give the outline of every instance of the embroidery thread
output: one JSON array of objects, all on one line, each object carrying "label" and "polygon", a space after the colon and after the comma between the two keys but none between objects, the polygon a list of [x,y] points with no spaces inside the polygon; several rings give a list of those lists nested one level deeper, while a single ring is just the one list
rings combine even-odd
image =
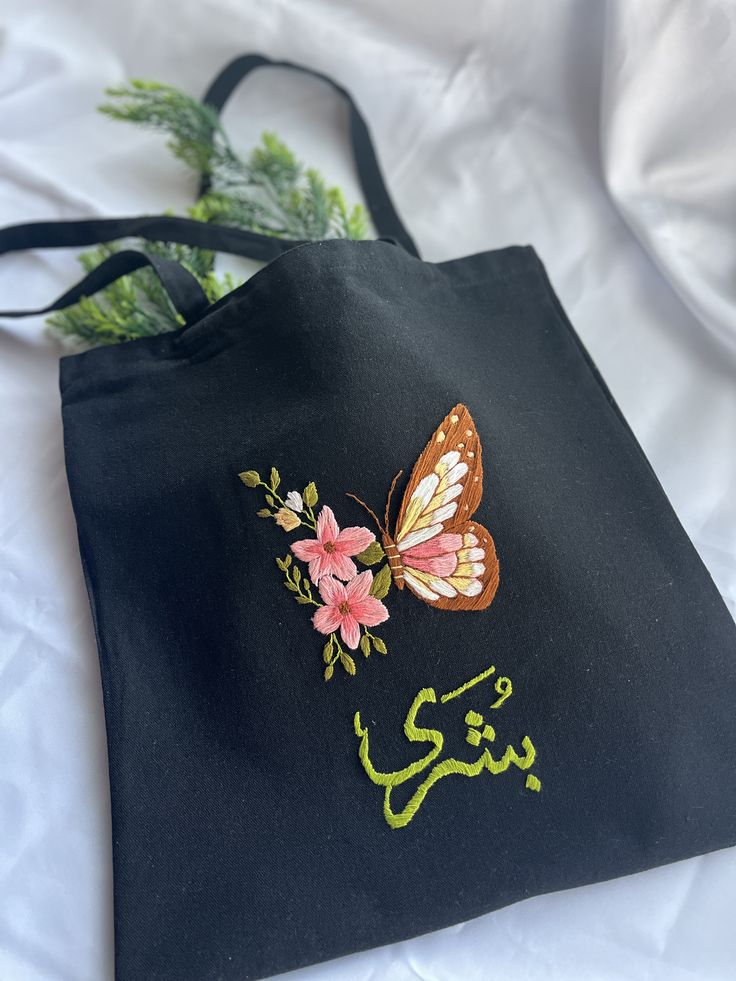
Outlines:
[{"label": "embroidery thread", "polygon": [[348,494],[370,514],[379,529],[394,583],[400,590],[407,586],[416,597],[441,610],[485,610],[493,600],[499,584],[499,565],[492,536],[482,525],[471,519],[482,499],[483,487],[482,446],[472,416],[465,405],[459,403],[443,419],[416,462],[407,485],[393,532],[389,531],[391,501],[402,471],[396,474],[391,484],[382,523],[367,504],[353,494]]},{"label": "embroidery thread", "polygon": [[[389,532],[391,501],[402,471],[393,478],[388,495],[383,523],[356,495],[348,494],[370,513],[381,534],[381,542],[367,527],[340,528],[331,507],[324,505],[315,513],[319,498],[315,482],[308,483],[302,492],[291,490],[282,498],[278,492],[282,479],[274,466],[266,483],[255,469],[238,474],[246,487],[263,490],[266,506],[257,511],[259,517],[273,520],[287,534],[305,526],[315,536],[291,542],[291,553],[275,561],[284,574],[284,584],[298,604],[317,608],[311,619],[316,630],[329,638],[323,647],[324,680],[331,680],[338,661],[349,675],[356,674],[356,664],[349,651],[359,650],[367,658],[373,650],[387,654],[386,642],[369,630],[390,618],[384,602],[393,584],[400,590],[407,586],[417,598],[441,610],[480,611],[490,606],[499,584],[499,565],[492,536],[472,517],[483,497],[482,447],[472,417],[464,404],[458,404],[447,414],[419,456],[408,482],[393,532]],[[368,569],[359,572],[356,562],[368,567],[381,564],[375,575]],[[308,576],[294,558],[306,564]],[[316,585],[319,599],[312,593],[312,584]]]},{"label": "embroidery thread", "polygon": [[[318,514],[314,510],[319,501],[316,483],[310,482],[301,493],[291,489],[283,499],[278,492],[282,480],[277,469],[272,467],[268,482],[263,481],[258,471],[250,470],[239,474],[240,479],[249,489],[263,488],[266,506],[256,513],[262,518],[270,518],[287,533],[303,526],[314,532],[316,537],[291,542],[291,554],[276,558],[276,564],[284,575],[284,585],[298,605],[315,607],[312,619],[315,630],[328,637],[322,650],[325,680],[329,681],[334,675],[335,666],[339,663],[348,675],[356,675],[356,663],[349,651],[360,650],[365,658],[374,650],[381,654],[387,654],[386,643],[367,628],[379,626],[389,618],[388,610],[382,602],[391,585],[390,571],[386,564],[375,576],[369,569],[359,573],[353,558],[365,565],[374,565],[384,558],[383,548],[369,529],[360,527],[340,529],[332,509],[323,505]],[[307,564],[308,576],[293,557]],[[313,594],[312,584],[317,587],[318,598]]]},{"label": "embroidery thread", "polygon": [[[399,770],[383,772],[376,769],[371,759],[368,727],[361,724],[360,712],[356,712],[354,718],[354,733],[360,740],[358,755],[365,772],[373,783],[384,788],[383,815],[388,825],[393,829],[403,828],[411,822],[432,788],[442,779],[452,775],[476,777],[485,771],[495,776],[514,766],[523,771],[528,771],[536,760],[536,749],[528,736],[524,736],[521,742],[523,756],[509,744],[500,759],[494,759],[488,747],[484,748],[477,760],[469,762],[450,757],[435,764],[417,787],[404,808],[397,812],[392,808],[391,797],[394,789],[424,772],[441,754],[444,744],[444,735],[439,730],[419,727],[416,722],[419,711],[425,703],[436,704],[438,700],[434,688],[424,688],[418,692],[405,718],[404,730],[407,740],[413,743],[429,743],[433,746],[422,758]],[[476,748],[484,741],[491,743],[495,741],[496,735],[494,727],[484,723],[483,715],[471,708],[466,714],[464,720],[468,728],[465,741]],[[439,697],[439,702],[444,703],[462,695],[494,673],[496,669],[492,666],[457,689]],[[524,787],[537,792],[541,789],[541,782],[534,774],[528,773]],[[506,698],[511,694],[510,683]]]}]

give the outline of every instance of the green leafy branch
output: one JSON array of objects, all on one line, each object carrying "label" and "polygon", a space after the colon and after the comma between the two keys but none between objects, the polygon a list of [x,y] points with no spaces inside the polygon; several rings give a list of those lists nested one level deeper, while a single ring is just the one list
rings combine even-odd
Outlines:
[{"label": "green leafy branch", "polygon": [[334,671],[334,665],[339,661],[348,674],[354,676],[356,673],[356,667],[355,662],[351,655],[346,652],[340,643],[337,634],[331,633],[323,649],[323,659],[325,663],[324,676],[325,681],[329,681],[333,677]]},{"label": "green leafy branch", "polygon": [[313,599],[310,580],[304,576],[298,564],[294,562],[291,555],[287,554],[283,560],[277,557],[276,562],[278,566],[285,574],[285,587],[290,591],[296,594],[294,598],[299,605],[313,605],[318,608],[324,605]]},{"label": "green leafy branch", "polygon": [[[257,513],[260,518],[272,518],[286,531],[291,531],[304,524],[316,533],[316,517],[313,509],[319,499],[315,483],[311,482],[305,487],[301,495],[291,491],[286,500],[276,493],[282,481],[278,470],[272,466],[268,483],[264,482],[257,471],[246,471],[239,474],[239,478],[247,487],[254,488],[260,487],[265,489],[266,508],[260,509]],[[297,505],[296,497],[300,498]],[[292,497],[292,504],[288,501]]]},{"label": "green leafy branch", "polygon": [[367,234],[366,212],[360,205],[348,210],[341,190],[328,186],[316,170],[305,167],[275,134],[267,132],[262,135],[262,143],[245,159],[235,151],[216,111],[210,106],[172,86],[153,81],[140,79],[105,90],[111,100],[99,107],[102,113],[115,120],[130,123],[162,133],[172,154],[199,177],[204,176],[209,183],[209,205],[213,212],[209,220],[244,226],[265,234],[298,239],[319,239],[331,237],[364,238]]},{"label": "green leafy branch", "polygon": [[387,654],[387,648],[385,642],[380,638],[371,633],[365,625],[363,628],[364,633],[360,641],[360,649],[366,659],[370,655],[372,646],[378,653],[383,655]]},{"label": "green leafy branch", "polygon": [[[293,560],[291,555],[287,554],[284,558],[276,558],[276,563],[285,575],[284,585],[290,592],[294,593],[294,600],[300,605],[312,605],[319,608],[324,605],[313,598],[311,590],[311,583],[302,572],[297,563]],[[333,677],[335,664],[339,662],[348,674],[353,676],[357,673],[354,659],[343,648],[336,633],[331,633],[323,649],[323,659],[326,666],[324,672],[324,677],[327,682]]]},{"label": "green leafy branch", "polygon": [[[209,106],[171,86],[152,81],[137,80],[106,90],[109,100],[98,109],[109,118],[153,130],[166,136],[168,149],[192,172],[192,178],[206,177],[210,189],[187,213],[194,220],[235,226],[274,236],[305,240],[331,238],[362,239],[369,235],[365,210],[359,205],[349,208],[339,187],[330,187],[316,170],[305,167],[275,134],[267,132],[247,157],[241,157],[233,148],[216,112]],[[121,342],[177,329],[183,322],[151,269],[141,269],[118,281],[99,293],[47,318],[52,332],[89,346]],[[240,285],[229,273],[219,274],[214,271],[215,254],[207,250],[164,242],[138,242],[135,247],[182,263],[198,280],[212,303]],[[89,273],[118,249],[113,245],[102,245],[78,257],[85,271]]]}]

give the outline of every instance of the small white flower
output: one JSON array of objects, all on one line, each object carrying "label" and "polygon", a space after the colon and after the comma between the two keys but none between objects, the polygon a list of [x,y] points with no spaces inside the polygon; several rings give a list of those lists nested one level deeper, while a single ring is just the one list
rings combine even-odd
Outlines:
[{"label": "small white flower", "polygon": [[285,503],[293,512],[300,513],[303,511],[304,507],[302,496],[298,491],[290,491],[285,498]]}]

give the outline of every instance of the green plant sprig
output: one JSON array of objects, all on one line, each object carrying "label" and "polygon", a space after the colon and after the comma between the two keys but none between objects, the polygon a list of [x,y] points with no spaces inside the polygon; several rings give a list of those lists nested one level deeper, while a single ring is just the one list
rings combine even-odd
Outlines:
[{"label": "green plant sprig", "polygon": [[356,673],[356,667],[355,662],[351,655],[346,652],[340,643],[336,633],[331,633],[323,649],[323,659],[325,663],[324,676],[325,681],[330,681],[334,674],[334,665],[339,661],[342,666],[347,673],[353,677]]},{"label": "green plant sprig", "polygon": [[362,654],[367,658],[371,652],[371,647],[376,650],[379,654],[384,655],[388,653],[386,645],[384,641],[370,632],[367,627],[363,626],[364,633],[360,641],[360,649]]},{"label": "green plant sprig", "polygon": [[293,561],[291,555],[287,554],[284,559],[276,558],[277,566],[285,573],[285,587],[290,591],[296,594],[294,598],[299,605],[312,605],[319,608],[324,605],[316,600],[312,596],[310,580],[302,572],[297,563]]},{"label": "green plant sprig", "polygon": [[[258,470],[247,470],[238,474],[240,480],[247,488],[263,490],[267,506],[256,512],[260,517],[273,519],[288,532],[305,525],[316,532],[316,518],[314,509],[319,500],[316,484],[312,481],[305,486],[301,494],[302,509],[296,512],[278,492],[282,482],[280,473],[276,467],[272,467],[267,481],[263,480]],[[312,583],[289,552],[283,557],[277,557],[275,562],[284,575],[284,585],[299,605],[321,608],[325,605],[314,598],[312,591]],[[383,563],[373,578],[370,594],[380,600],[384,599],[393,583],[389,564],[385,562],[386,554],[380,543],[376,540],[355,558],[363,565],[371,566]],[[347,674],[353,676],[357,673],[355,660],[344,648],[337,634],[332,632],[323,646],[324,678],[328,682],[334,675],[335,665],[339,662]],[[367,658],[373,649],[382,654],[388,653],[385,642],[370,631],[364,624],[359,644],[360,652]]]},{"label": "green plant sprig", "polygon": [[316,517],[313,509],[319,499],[315,483],[311,482],[305,487],[302,493],[303,508],[301,512],[295,512],[277,492],[281,482],[280,474],[276,468],[272,466],[268,482],[264,482],[257,471],[246,471],[239,474],[239,478],[248,488],[264,488],[267,507],[257,511],[258,516],[264,518],[273,518],[278,524],[286,511],[289,518],[288,527],[281,523],[287,532],[304,525],[316,532]]},{"label": "green plant sprig", "polygon": [[[98,109],[113,120],[129,123],[163,134],[174,157],[185,165],[197,179],[205,177],[209,185],[207,193],[186,213],[195,220],[235,226],[274,236],[302,240],[331,238],[362,239],[368,236],[367,212],[359,205],[349,208],[339,187],[330,187],[316,170],[305,167],[274,133],[264,133],[259,144],[244,158],[234,150],[215,109],[171,86],[153,81],[137,80],[105,90],[109,100]],[[51,315],[46,322],[55,335],[89,346],[121,342],[179,329],[183,324],[154,272],[143,268],[118,281],[93,297]],[[136,241],[135,247],[182,263],[198,280],[212,303],[240,285],[229,273],[217,274],[214,269],[214,254],[207,250],[174,244]],[[85,271],[89,273],[118,249],[113,245],[102,245],[78,257]]]}]

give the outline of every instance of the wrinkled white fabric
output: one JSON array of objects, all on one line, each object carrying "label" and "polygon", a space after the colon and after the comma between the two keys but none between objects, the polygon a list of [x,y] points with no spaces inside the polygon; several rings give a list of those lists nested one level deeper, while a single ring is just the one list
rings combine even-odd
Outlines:
[{"label": "wrinkled white fabric", "polygon": [[[349,86],[369,118],[395,200],[429,261],[516,243],[534,243],[572,320],[597,362],[727,602],[736,611],[736,154],[736,32],[733,0],[614,0],[607,6],[587,0],[453,0],[340,0],[158,0],[1,1],[0,6],[0,221],[181,210],[193,199],[194,183],[156,138],[96,115],[103,87],[133,76],[154,77],[199,94],[217,69],[236,52],[261,51],[321,68]],[[112,974],[110,831],[104,731],[98,667],[64,471],[57,377],[59,351],[36,320],[9,323],[0,340],[0,973],[1,981],[110,981]],[[533,899],[444,932],[296,972],[294,981],[575,981],[733,979],[736,960],[736,850],[732,849],[616,881]],[[231,103],[225,120],[239,147],[252,146],[262,129],[273,129],[355,201],[357,188],[347,151],[344,108],[323,85],[284,73],[260,72]],[[79,275],[69,253],[43,252],[0,260],[0,307],[46,303]],[[501,847],[514,828],[489,829],[489,847]]]},{"label": "wrinkled white fabric", "polygon": [[680,4],[660,1],[651,3],[610,3],[603,77],[602,129],[606,181],[622,213],[673,287],[701,322],[736,355],[736,126],[733,121],[733,107],[736,103],[736,4],[719,0],[691,0]]}]

